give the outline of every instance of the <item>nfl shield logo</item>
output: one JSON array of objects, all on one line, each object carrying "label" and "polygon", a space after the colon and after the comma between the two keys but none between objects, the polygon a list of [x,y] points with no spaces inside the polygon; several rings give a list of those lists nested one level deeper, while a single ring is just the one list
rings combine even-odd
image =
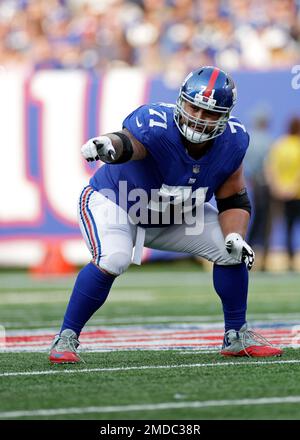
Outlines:
[{"label": "nfl shield logo", "polygon": [[196,174],[200,172],[200,165],[193,165],[193,173]]}]

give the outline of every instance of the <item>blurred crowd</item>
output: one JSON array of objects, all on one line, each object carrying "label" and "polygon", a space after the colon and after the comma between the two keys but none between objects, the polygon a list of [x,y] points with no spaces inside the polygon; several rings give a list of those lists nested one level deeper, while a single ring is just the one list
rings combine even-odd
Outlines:
[{"label": "blurred crowd", "polygon": [[0,65],[14,68],[37,69],[54,68],[58,69],[81,68],[98,72],[114,66],[140,66],[148,73],[154,74],[163,72],[180,79],[189,71],[201,65],[215,64],[229,71],[237,69],[282,69],[300,62],[300,0],[0,0]]},{"label": "blurred crowd", "polygon": [[[300,115],[295,115],[289,120],[286,132],[279,138],[274,140],[270,135],[269,126],[270,121],[267,113],[261,113],[256,116],[251,132],[251,143],[246,155],[245,164],[246,177],[252,191],[252,206],[254,210],[248,240],[255,250],[257,255],[257,268],[267,269],[267,257],[270,250],[272,228],[279,218],[283,219],[284,225],[284,235],[285,241],[283,245],[287,257],[285,265],[287,269],[295,269],[300,270],[299,249],[299,241],[295,239],[299,231],[300,224],[296,227],[300,219]],[[281,270],[283,269],[281,260]]]}]

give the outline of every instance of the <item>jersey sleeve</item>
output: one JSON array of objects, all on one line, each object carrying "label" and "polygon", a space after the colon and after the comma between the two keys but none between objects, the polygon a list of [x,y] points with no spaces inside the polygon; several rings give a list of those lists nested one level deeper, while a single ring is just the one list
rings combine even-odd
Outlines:
[{"label": "jersey sleeve", "polygon": [[140,142],[144,145],[144,146],[153,156],[162,158],[166,147],[163,138],[169,134],[168,127],[168,117],[166,109],[160,106],[153,104],[155,105],[144,105],[138,108],[128,115],[123,122],[123,128],[125,128]]},{"label": "jersey sleeve", "polygon": [[146,147],[149,143],[150,139],[150,134],[148,129],[149,123],[147,112],[148,112],[148,106],[144,105],[139,107],[127,116],[123,121],[122,128],[126,128],[134,137]]},{"label": "jersey sleeve", "polygon": [[244,125],[236,118],[230,118],[229,123],[229,127],[231,134],[231,139],[233,146],[233,150],[232,148],[233,154],[231,160],[232,169],[232,173],[237,170],[242,163],[248,148],[249,147],[250,137]]}]

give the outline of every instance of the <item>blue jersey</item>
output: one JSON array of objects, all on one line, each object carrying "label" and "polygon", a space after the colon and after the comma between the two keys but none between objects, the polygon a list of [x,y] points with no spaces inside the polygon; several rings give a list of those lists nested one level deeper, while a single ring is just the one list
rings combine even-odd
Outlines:
[{"label": "blue jersey", "polygon": [[244,126],[235,118],[231,117],[223,134],[213,139],[211,148],[198,160],[192,158],[186,150],[180,133],[173,118],[174,106],[170,104],[161,103],[149,105],[143,105],[127,116],[123,123],[123,127],[129,130],[135,138],[143,144],[149,154],[142,160],[132,160],[126,163],[117,165],[104,164],[94,175],[89,182],[97,191],[109,190],[115,193],[115,202],[128,211],[137,201],[132,190],[142,189],[148,197],[148,201],[144,197],[140,204],[141,209],[157,209],[157,204],[151,202],[154,193],[163,194],[169,193],[171,200],[175,200],[179,193],[194,194],[196,190],[203,189],[204,201],[209,201],[218,189],[238,168],[241,164],[249,143],[249,136]]}]

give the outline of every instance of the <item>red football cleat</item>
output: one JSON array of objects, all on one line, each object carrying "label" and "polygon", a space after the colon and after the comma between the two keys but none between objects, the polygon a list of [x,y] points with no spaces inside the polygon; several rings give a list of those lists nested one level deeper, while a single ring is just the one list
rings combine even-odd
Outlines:
[{"label": "red football cleat", "polygon": [[77,352],[77,347],[79,346],[79,342],[76,334],[73,330],[69,329],[65,329],[59,336],[55,338],[51,348],[49,357],[50,363],[60,364],[65,363],[77,363],[81,361],[81,359]]},{"label": "red football cleat", "polygon": [[239,331],[233,330],[229,330],[225,333],[224,338],[223,346],[221,351],[221,355],[226,356],[234,356],[239,357],[243,356],[254,357],[263,357],[280,356],[283,354],[283,350],[277,348],[272,345],[264,338],[260,335],[254,332],[247,329],[247,324],[244,324]]}]

